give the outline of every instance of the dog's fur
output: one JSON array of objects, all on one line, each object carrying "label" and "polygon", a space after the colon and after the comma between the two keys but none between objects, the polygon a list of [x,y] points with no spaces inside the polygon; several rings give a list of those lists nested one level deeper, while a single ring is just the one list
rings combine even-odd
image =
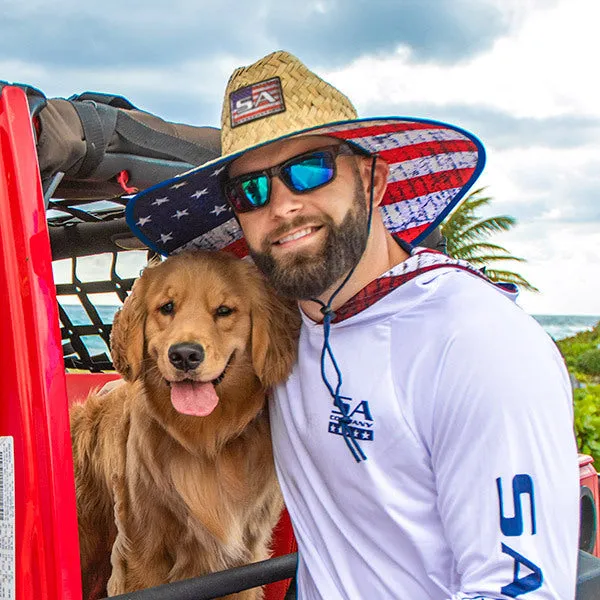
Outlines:
[{"label": "dog's fur", "polygon": [[[253,265],[222,253],[196,251],[174,256],[155,266],[146,267],[114,322],[111,340],[113,363],[126,382],[103,394],[97,394],[71,408],[71,428],[75,467],[84,597],[89,598],[99,579],[110,577],[107,590],[111,596],[269,558],[269,541],[283,505],[274,471],[265,393],[268,387],[286,378],[295,360],[300,317],[295,306],[276,297]],[[224,378],[214,386],[220,401],[208,416],[190,416],[176,411],[171,401],[169,382],[191,379],[204,382],[216,380],[224,372]],[[205,359],[192,371],[177,369],[169,358],[169,349],[180,342],[201,344]],[[262,598],[262,591],[257,589],[230,596],[246,600]]]}]

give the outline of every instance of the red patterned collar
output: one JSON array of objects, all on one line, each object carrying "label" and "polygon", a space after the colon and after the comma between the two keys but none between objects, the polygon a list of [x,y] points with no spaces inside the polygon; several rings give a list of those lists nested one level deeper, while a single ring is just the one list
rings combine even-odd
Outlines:
[{"label": "red patterned collar", "polygon": [[401,285],[423,273],[436,269],[443,268],[461,269],[476,275],[489,282],[490,280],[480,271],[467,262],[455,259],[435,250],[417,247],[407,259],[371,282],[351,298],[342,306],[335,311],[335,317],[331,323],[338,323],[361,312],[382,298]]}]

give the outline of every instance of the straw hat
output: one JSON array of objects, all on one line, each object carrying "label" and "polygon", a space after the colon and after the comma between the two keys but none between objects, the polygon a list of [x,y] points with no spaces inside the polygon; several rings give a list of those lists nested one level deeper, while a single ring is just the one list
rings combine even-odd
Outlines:
[{"label": "straw hat", "polygon": [[133,232],[148,246],[165,255],[189,248],[230,251],[245,257],[247,250],[242,232],[222,192],[222,187],[229,163],[247,151],[278,140],[299,135],[324,135],[344,140],[370,153],[375,153],[388,162],[390,169],[387,189],[379,209],[388,230],[409,242],[417,243],[436,227],[464,195],[482,170],[485,156],[481,143],[471,134],[457,127],[431,120],[400,117],[358,118],[356,111],[346,96],[312,72],[294,56],[279,50],[249,66],[235,70],[226,87],[221,124],[222,157],[144,191],[131,199],[126,208],[127,221]]}]

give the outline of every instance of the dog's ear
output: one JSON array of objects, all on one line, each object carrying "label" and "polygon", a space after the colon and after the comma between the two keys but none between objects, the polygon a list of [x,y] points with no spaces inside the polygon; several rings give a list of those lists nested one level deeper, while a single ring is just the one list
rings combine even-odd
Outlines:
[{"label": "dog's ear", "polygon": [[301,319],[296,301],[280,298],[257,270],[256,277],[255,294],[252,290],[252,305],[251,309],[252,327],[252,359],[254,368],[262,384],[267,387],[285,380],[290,373],[296,361],[299,332]]},{"label": "dog's ear", "polygon": [[145,311],[142,300],[143,294],[143,283],[139,279],[134,285],[130,294],[119,311],[115,314],[112,326],[110,341],[111,345],[111,354],[114,367],[126,381],[132,382],[139,377],[141,373],[144,348],[144,337]]}]

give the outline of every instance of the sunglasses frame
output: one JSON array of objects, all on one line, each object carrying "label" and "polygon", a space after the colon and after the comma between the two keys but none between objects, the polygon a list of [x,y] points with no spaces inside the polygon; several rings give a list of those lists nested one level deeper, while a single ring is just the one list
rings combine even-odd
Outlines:
[{"label": "sunglasses frame", "polygon": [[[241,175],[225,181],[223,187],[224,196],[236,213],[251,212],[268,206],[271,199],[271,181],[273,177],[277,176],[289,190],[296,194],[302,194],[314,191],[329,184],[336,178],[337,172],[336,160],[339,155],[349,156],[359,154],[348,143],[333,144],[313,149],[287,159],[281,163],[265,169]],[[327,153],[332,160],[332,177],[319,185],[302,190],[295,189],[285,172],[286,168],[319,153]],[[258,176],[267,176],[267,193],[265,203],[259,206],[253,205],[248,201],[245,193],[240,189],[242,184]],[[237,198],[241,198],[243,206]]]}]

